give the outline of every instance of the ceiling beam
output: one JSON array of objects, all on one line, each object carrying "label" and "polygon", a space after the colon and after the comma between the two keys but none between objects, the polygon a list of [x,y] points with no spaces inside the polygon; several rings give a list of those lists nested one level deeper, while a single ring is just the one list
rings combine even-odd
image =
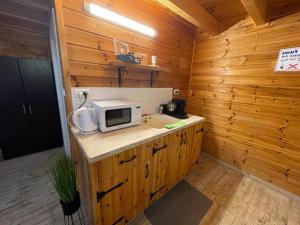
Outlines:
[{"label": "ceiling beam", "polygon": [[216,18],[212,15],[195,0],[156,0],[160,3],[171,10],[172,11],[182,17],[202,30],[212,35],[218,34],[219,30],[219,23]]},{"label": "ceiling beam", "polygon": [[268,12],[269,7],[268,0],[241,0],[241,1],[245,8],[248,13],[254,21],[257,26],[265,24],[267,22]]}]

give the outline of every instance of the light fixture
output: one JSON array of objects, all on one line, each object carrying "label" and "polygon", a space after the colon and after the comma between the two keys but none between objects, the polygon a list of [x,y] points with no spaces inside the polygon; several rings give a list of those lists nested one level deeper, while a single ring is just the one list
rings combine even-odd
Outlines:
[{"label": "light fixture", "polygon": [[158,33],[153,29],[140,23],[121,15],[93,3],[89,2],[84,2],[84,7],[86,11],[96,16],[105,20],[113,23],[140,33],[151,37],[155,37]]}]

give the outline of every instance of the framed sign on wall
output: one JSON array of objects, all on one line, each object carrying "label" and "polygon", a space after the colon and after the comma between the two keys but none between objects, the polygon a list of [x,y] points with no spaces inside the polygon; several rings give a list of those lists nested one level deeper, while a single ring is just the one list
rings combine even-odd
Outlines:
[{"label": "framed sign on wall", "polygon": [[281,49],[279,53],[277,63],[275,69],[275,71],[300,71],[300,47],[296,47],[298,48],[293,48]]}]

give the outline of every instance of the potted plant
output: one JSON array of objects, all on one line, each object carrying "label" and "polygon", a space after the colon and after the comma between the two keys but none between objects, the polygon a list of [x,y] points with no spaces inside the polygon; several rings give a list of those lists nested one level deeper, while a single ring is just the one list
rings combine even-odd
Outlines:
[{"label": "potted plant", "polygon": [[68,158],[65,154],[61,154],[55,159],[54,164],[50,167],[49,174],[50,179],[60,199],[60,203],[62,207],[63,212],[65,216],[69,216],[73,214],[78,210],[81,205],[79,192],[77,191],[76,178],[76,170],[75,165],[70,158]]}]

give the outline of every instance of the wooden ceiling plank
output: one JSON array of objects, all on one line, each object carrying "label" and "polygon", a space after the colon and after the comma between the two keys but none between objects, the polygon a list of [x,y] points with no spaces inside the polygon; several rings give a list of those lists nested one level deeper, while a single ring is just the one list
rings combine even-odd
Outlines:
[{"label": "wooden ceiling plank", "polygon": [[273,0],[269,0],[270,9],[269,16],[270,16],[269,19],[270,21],[278,19],[292,14],[296,13],[300,11],[300,1],[298,0],[287,0],[283,1]]},{"label": "wooden ceiling plank", "polygon": [[160,3],[178,15],[182,17],[193,24],[200,29],[212,35],[214,35],[218,34],[219,30],[219,23],[217,19],[212,15],[195,0],[181,1],[183,0],[156,0]]},{"label": "wooden ceiling plank", "polygon": [[241,1],[249,15],[253,20],[257,26],[265,24],[267,21],[269,7],[268,0],[241,0]]},{"label": "wooden ceiling plank", "polygon": [[36,9],[47,11],[50,11],[50,9],[52,6],[52,1],[50,0],[10,0],[10,2],[14,2],[14,3],[22,6],[31,8]]},{"label": "wooden ceiling plank", "polygon": [[7,26],[15,27],[19,29],[36,32],[41,33],[48,35],[48,25],[35,22],[36,21],[31,21],[25,20],[22,18],[20,18],[12,16],[6,14],[2,14],[0,11],[0,24]]},{"label": "wooden ceiling plank", "polygon": [[[14,18],[25,21],[25,22],[28,21],[26,22],[31,22],[47,26],[50,24],[46,22],[41,22],[41,21],[26,17],[20,16],[16,14],[6,13],[8,12],[3,11],[2,12],[0,8],[0,15],[3,16],[1,15],[6,16],[12,18]],[[0,21],[1,24],[3,22],[1,21]],[[18,24],[15,25],[18,26]]]},{"label": "wooden ceiling plank", "polygon": [[24,5],[20,5],[13,2],[9,0],[1,0],[0,3],[0,8],[3,14],[17,15],[15,16],[20,17],[21,17],[28,20],[48,24],[49,22],[49,11],[42,10],[34,8],[26,7]]}]

